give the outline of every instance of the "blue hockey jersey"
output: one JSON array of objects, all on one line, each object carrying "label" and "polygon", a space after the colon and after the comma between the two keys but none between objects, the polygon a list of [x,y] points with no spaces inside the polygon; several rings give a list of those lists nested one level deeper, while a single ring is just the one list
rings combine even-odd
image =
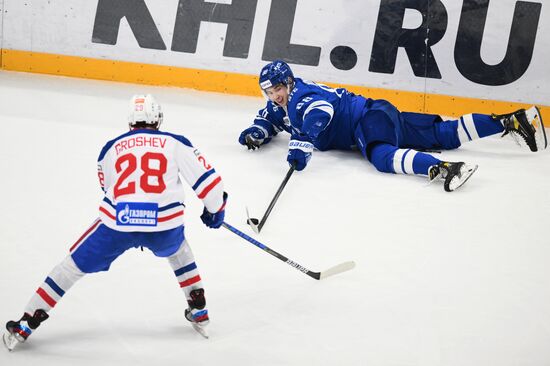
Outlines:
[{"label": "blue hockey jersey", "polygon": [[349,150],[355,145],[354,132],[358,122],[361,118],[363,109],[367,101],[363,96],[358,96],[342,88],[334,89],[324,85],[296,78],[294,87],[290,93],[287,107],[281,107],[270,101],[264,109],[260,110],[254,121],[254,125],[262,128],[268,137],[263,143],[267,143],[271,137],[284,130],[290,133],[294,137],[300,136],[308,138],[318,150],[340,149]]},{"label": "blue hockey jersey", "polygon": [[[254,121],[255,126],[262,129],[267,137],[262,143],[268,143],[274,135],[282,131],[288,131],[294,139],[299,136],[312,142],[316,149],[323,151],[333,149],[344,150],[350,150],[356,145],[365,144],[358,148],[363,151],[368,143],[375,141],[382,141],[396,145],[399,137],[401,114],[391,103],[383,99],[375,100],[354,94],[343,88],[334,89],[324,85],[296,78],[293,88],[290,93],[287,107],[281,107],[271,101],[267,101],[267,106],[259,111]],[[369,112],[382,112],[384,119]],[[364,122],[362,126],[358,126],[360,122]]]},{"label": "blue hockey jersey", "polygon": [[398,111],[394,105],[383,99],[376,100],[351,93],[343,88],[334,89],[324,85],[296,78],[294,86],[289,95],[288,105],[284,108],[268,100],[266,107],[260,110],[254,121],[253,125],[261,129],[265,134],[264,144],[269,142],[273,136],[284,130],[290,133],[292,138],[311,141],[316,149],[323,151],[332,149],[349,150],[356,146],[367,157],[367,146],[374,142],[382,142],[401,147],[413,146],[438,147],[440,142],[433,141],[433,123],[442,119],[437,115]]}]

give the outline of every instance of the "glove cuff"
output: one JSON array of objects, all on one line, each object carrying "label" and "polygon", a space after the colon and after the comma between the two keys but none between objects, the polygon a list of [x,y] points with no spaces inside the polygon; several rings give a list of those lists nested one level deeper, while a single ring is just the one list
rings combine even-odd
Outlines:
[{"label": "glove cuff", "polygon": [[312,153],[313,151],[314,145],[310,142],[306,141],[294,140],[290,140],[289,143],[289,150],[295,149],[303,151],[305,153]]},{"label": "glove cuff", "polygon": [[253,138],[258,139],[262,139],[262,140],[269,136],[269,134],[267,130],[262,126],[257,124],[253,124],[252,127],[254,127],[258,129],[261,132],[262,136],[257,136],[259,137],[252,136]]}]

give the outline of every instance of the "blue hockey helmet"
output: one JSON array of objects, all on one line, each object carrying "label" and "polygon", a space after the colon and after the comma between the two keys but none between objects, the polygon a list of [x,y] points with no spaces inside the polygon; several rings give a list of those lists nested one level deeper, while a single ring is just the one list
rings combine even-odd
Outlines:
[{"label": "blue hockey helmet", "polygon": [[287,63],[281,60],[274,60],[274,61],[264,66],[260,72],[259,81],[260,86],[263,91],[271,87],[280,84],[289,85],[294,81],[294,76],[292,71]]}]

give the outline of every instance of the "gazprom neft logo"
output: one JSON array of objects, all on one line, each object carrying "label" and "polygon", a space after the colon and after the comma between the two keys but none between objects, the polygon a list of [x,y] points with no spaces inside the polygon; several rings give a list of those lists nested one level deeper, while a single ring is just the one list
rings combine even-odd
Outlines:
[{"label": "gazprom neft logo", "polygon": [[118,202],[116,208],[116,224],[122,226],[157,226],[158,207],[158,203],[129,202]]}]

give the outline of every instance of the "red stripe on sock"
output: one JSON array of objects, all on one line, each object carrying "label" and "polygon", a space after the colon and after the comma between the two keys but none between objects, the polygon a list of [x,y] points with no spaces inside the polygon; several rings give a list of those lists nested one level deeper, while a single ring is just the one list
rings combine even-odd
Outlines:
[{"label": "red stripe on sock", "polygon": [[204,315],[194,318],[195,321],[197,322],[201,322],[207,320],[209,320],[208,314],[204,314]]},{"label": "red stripe on sock", "polygon": [[28,333],[23,330],[24,329],[18,328],[20,329],[16,329],[15,332],[16,332],[22,336],[23,336],[24,340],[25,338],[26,340],[31,333]]},{"label": "red stripe on sock", "polygon": [[219,175],[213,182],[206,187],[205,188],[198,196],[199,199],[203,199],[221,180],[221,178]]},{"label": "red stripe on sock", "polygon": [[51,307],[53,308],[56,304],[56,301],[47,294],[42,288],[38,288],[36,292],[37,292],[40,297]]},{"label": "red stripe on sock", "polygon": [[197,275],[193,277],[179,283],[180,284],[180,288],[186,287],[196,283],[200,281],[201,279],[200,275]]}]

